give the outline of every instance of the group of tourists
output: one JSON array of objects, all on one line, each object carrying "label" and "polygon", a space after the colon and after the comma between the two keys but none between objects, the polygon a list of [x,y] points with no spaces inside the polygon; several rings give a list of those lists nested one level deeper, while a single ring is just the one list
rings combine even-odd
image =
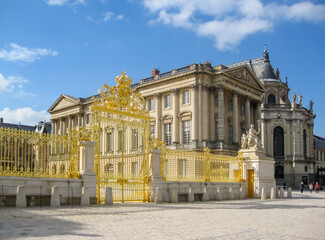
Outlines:
[{"label": "group of tourists", "polygon": [[[309,189],[311,194],[314,189],[316,193],[319,193],[320,186],[318,182],[314,183],[311,182],[309,185]],[[300,186],[299,187],[299,188],[302,194],[304,190],[304,182],[301,182]]]}]

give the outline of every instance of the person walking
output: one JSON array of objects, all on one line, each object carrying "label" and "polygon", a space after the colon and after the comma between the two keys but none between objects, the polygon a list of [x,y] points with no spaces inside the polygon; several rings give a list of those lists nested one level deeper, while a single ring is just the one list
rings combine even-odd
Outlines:
[{"label": "person walking", "polygon": [[320,186],[319,186],[318,182],[316,182],[315,187],[315,192],[318,193],[319,193]]},{"label": "person walking", "polygon": [[313,189],[313,183],[310,183],[309,186],[310,193],[312,193]]},{"label": "person walking", "polygon": [[301,182],[299,187],[301,192],[302,194],[304,189],[304,184],[305,183]]}]

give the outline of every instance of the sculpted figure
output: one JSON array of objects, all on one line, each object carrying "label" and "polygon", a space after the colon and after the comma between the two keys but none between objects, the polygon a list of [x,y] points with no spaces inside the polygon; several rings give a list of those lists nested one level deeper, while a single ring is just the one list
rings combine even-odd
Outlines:
[{"label": "sculpted figure", "polygon": [[296,96],[295,91],[292,96],[292,103],[295,103],[296,99]]},{"label": "sculpted figure", "polygon": [[314,110],[313,109],[313,105],[314,103],[311,99],[310,104],[310,111]]},{"label": "sculpted figure", "polygon": [[250,126],[250,129],[248,133],[248,147],[258,149],[260,149],[260,140],[258,136],[258,135],[260,132],[259,130],[258,132],[254,129],[254,125],[252,123]]},{"label": "sculpted figure", "polygon": [[243,149],[247,149],[248,147],[248,138],[247,134],[243,133],[241,137],[241,148]]},{"label": "sculpted figure", "polygon": [[298,96],[299,102],[297,103],[301,104],[302,100],[302,95],[300,93]]}]

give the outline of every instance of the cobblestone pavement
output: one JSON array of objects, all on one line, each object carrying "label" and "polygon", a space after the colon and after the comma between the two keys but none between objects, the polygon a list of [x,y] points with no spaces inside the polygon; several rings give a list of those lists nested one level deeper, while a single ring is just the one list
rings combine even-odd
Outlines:
[{"label": "cobblestone pavement", "polygon": [[325,239],[324,227],[325,217],[325,191],[319,194],[306,192],[302,194],[294,191],[292,199],[262,200],[255,199],[251,200],[221,201],[170,204],[130,203],[118,203],[111,206],[94,206],[88,207],[72,206],[55,209],[48,207],[32,207],[23,209],[9,208],[0,208],[0,239],[205,239],[319,239]]}]

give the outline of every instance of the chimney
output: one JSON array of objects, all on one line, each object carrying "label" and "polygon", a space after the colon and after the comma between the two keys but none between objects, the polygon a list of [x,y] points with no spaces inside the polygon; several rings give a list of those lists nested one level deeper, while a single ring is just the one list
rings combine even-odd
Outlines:
[{"label": "chimney", "polygon": [[5,120],[1,117],[0,119],[0,123],[3,123],[4,121]]},{"label": "chimney", "polygon": [[152,70],[152,77],[153,77],[157,75],[159,75],[160,71],[156,68]]}]

